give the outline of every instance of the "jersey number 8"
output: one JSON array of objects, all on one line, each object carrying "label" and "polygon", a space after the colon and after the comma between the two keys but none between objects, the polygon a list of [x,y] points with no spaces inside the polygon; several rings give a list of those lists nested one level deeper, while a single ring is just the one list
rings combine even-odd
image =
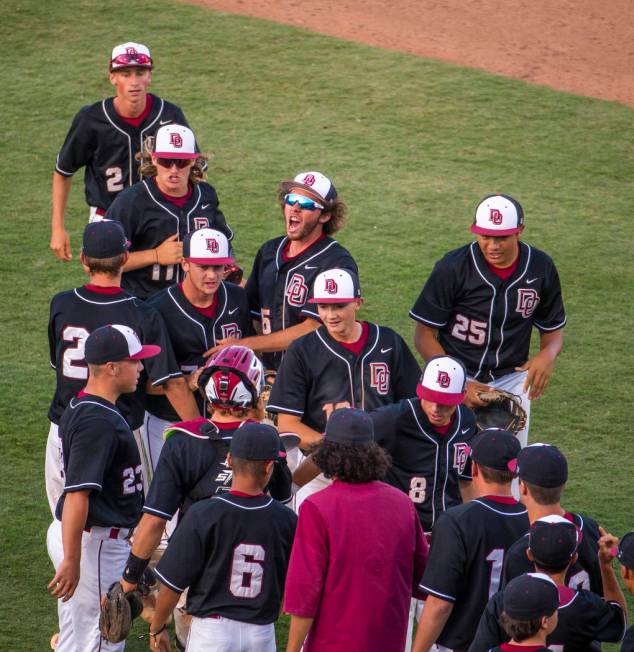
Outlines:
[{"label": "jersey number 8", "polygon": [[426,478],[422,477],[412,477],[410,483],[410,487],[409,496],[413,503],[422,503],[425,501],[426,493]]},{"label": "jersey number 8", "polygon": [[256,598],[261,592],[262,588],[263,568],[263,564],[265,557],[265,550],[261,545],[241,543],[235,548],[232,561],[230,581],[230,590],[233,595],[240,598]]}]

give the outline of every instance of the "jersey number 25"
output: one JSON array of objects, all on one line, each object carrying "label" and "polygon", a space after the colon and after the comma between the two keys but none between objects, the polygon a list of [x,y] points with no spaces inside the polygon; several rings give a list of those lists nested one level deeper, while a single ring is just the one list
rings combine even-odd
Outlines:
[{"label": "jersey number 25", "polygon": [[454,325],[451,332],[452,336],[462,341],[466,341],[475,346],[480,346],[484,344],[486,339],[487,322],[472,319],[460,314],[456,314]]}]

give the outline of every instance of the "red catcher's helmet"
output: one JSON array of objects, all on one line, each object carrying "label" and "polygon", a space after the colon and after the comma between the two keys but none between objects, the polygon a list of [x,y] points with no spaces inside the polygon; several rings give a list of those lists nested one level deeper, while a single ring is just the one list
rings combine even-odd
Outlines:
[{"label": "red catcher's helmet", "polygon": [[198,383],[203,392],[206,399],[215,407],[255,407],[261,390],[263,378],[263,365],[250,348],[238,345],[232,345],[216,353],[207,363],[199,378]]}]

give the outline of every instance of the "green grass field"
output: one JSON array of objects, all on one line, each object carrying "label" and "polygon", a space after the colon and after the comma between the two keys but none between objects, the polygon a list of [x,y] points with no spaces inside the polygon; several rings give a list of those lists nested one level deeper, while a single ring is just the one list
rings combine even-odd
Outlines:
[{"label": "green grass field", "polygon": [[[0,410],[5,429],[2,439],[0,563],[4,605],[0,628],[0,650],[46,650],[56,622],[55,604],[45,591],[52,574],[44,543],[50,517],[44,491],[43,460],[54,376],[49,368],[46,335],[49,301],[54,292],[83,283],[77,250],[87,213],[79,174],[67,213],[76,260],[62,265],[49,253],[50,179],[56,154],[74,114],[81,106],[110,94],[105,70],[112,45],[132,39],[150,44],[156,63],[153,91],[181,105],[204,148],[214,153],[209,175],[236,235],[235,248],[247,270],[258,245],[283,229],[275,199],[277,183],[303,169],[319,169],[332,177],[350,209],[349,224],[338,236],[358,260],[369,319],[394,327],[411,342],[414,324],[406,315],[437,257],[469,240],[468,226],[478,199],[493,191],[510,193],[523,203],[527,219],[526,240],[552,254],[560,270],[567,308],[566,345],[547,395],[534,405],[530,440],[557,443],[569,457],[571,477],[565,503],[570,509],[590,514],[619,536],[632,527],[632,430],[627,399],[632,376],[632,204],[634,169],[632,110],[620,105],[564,94],[476,71],[337,40],[291,28],[164,1],[39,3],[34,0],[3,1],[5,61],[0,74],[3,92],[0,187],[7,207],[2,220],[2,362]],[[128,650],[146,650],[146,642],[131,640]]]}]

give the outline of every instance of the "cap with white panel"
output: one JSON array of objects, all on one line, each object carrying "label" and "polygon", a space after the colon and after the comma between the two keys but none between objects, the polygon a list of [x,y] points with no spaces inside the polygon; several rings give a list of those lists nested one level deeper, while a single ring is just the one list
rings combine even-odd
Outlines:
[{"label": "cap with white panel", "polygon": [[335,186],[330,179],[320,172],[314,171],[302,172],[296,175],[293,180],[289,180],[281,182],[281,187],[285,192],[289,192],[295,189],[307,190],[322,200],[326,202],[336,199],[337,193]]},{"label": "cap with white panel", "polygon": [[349,270],[335,268],[320,273],[316,278],[313,285],[313,297],[307,302],[312,304],[335,303],[344,303],[353,302],[361,298],[361,291],[358,278],[356,274]]},{"label": "cap with white panel", "polygon": [[187,234],[183,242],[183,256],[187,261],[202,265],[226,265],[234,262],[229,250],[229,243],[227,237],[221,232],[214,229],[206,228],[202,228]]},{"label": "cap with white panel", "polygon": [[195,159],[199,156],[196,145],[194,134],[189,128],[181,125],[171,124],[159,128],[156,134],[154,153],[155,157],[178,159]]},{"label": "cap with white panel", "polygon": [[135,331],[128,326],[116,324],[101,327],[92,332],[85,341],[84,356],[87,363],[97,365],[124,360],[139,360],[156,356],[161,352],[161,347],[157,345],[143,345]]},{"label": "cap with white panel", "polygon": [[463,400],[465,395],[466,381],[466,371],[464,365],[458,360],[450,356],[437,356],[430,359],[423,372],[417,387],[417,396],[422,399],[445,405],[459,405]]},{"label": "cap with white panel", "polygon": [[112,71],[124,68],[133,67],[138,67],[153,68],[153,62],[148,47],[142,44],[133,42],[129,42],[118,45],[113,48],[110,61],[110,70]]},{"label": "cap with white panel", "polygon": [[524,215],[522,207],[515,199],[506,195],[499,194],[486,197],[479,203],[476,209],[474,221],[470,229],[475,234],[499,236],[504,236],[518,233],[522,230],[524,223]]}]

